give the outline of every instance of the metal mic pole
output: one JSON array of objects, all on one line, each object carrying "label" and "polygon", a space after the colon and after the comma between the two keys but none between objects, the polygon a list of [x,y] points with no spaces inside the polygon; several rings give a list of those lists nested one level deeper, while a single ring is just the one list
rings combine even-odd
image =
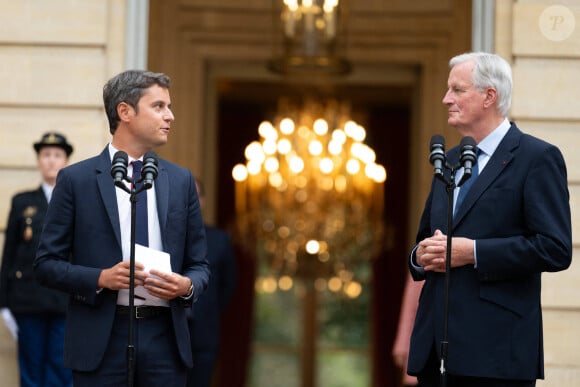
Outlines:
[{"label": "metal mic pole", "polygon": [[[444,167],[451,172],[448,180],[440,170],[435,170],[435,176],[441,180],[446,184],[446,188],[448,200],[447,219],[447,233],[446,248],[445,271],[443,299],[444,305],[443,326],[442,339],[440,349],[441,354],[440,373],[440,383],[442,387],[447,387],[447,369],[448,347],[449,300],[451,271],[452,240],[453,236],[453,207],[454,191],[457,186],[455,183],[455,171],[462,166],[466,167],[466,163],[469,161],[473,164],[477,163],[476,153],[472,151],[475,146],[475,141],[470,137],[464,137],[461,142],[461,160],[457,165],[451,166],[445,161]],[[442,138],[434,136],[432,140],[430,161],[434,163],[435,160],[441,161],[445,158],[433,152],[433,142],[444,143]],[[463,176],[458,186],[460,186],[471,177],[471,174]],[[440,146],[435,150],[439,150]]]},{"label": "metal mic pole", "polygon": [[[152,188],[152,182],[157,176],[158,172],[157,163],[157,157],[154,152],[149,151],[144,156],[144,164],[141,173],[141,179],[132,181],[130,194],[131,208],[130,265],[129,302],[130,315],[128,327],[127,367],[128,383],[128,387],[133,387],[135,370],[135,348],[133,343],[134,337],[133,337],[135,314],[134,302],[135,280],[135,256],[136,234],[136,214],[137,194]],[[140,182],[144,182],[137,190],[136,186]]]},{"label": "metal mic pole", "polygon": [[[115,186],[130,194],[131,210],[130,250],[130,272],[129,295],[129,311],[127,356],[127,382],[129,387],[133,387],[135,370],[135,348],[133,342],[134,321],[135,317],[134,302],[135,274],[135,255],[136,233],[136,212],[137,194],[141,191],[150,187],[143,186],[137,191],[136,186],[137,181],[127,178],[128,155],[123,151],[118,151],[113,158],[113,164],[111,170],[111,174],[114,179]],[[130,183],[130,189],[125,185],[125,181]]]},{"label": "metal mic pole", "polygon": [[443,334],[440,348],[441,354],[440,376],[441,387],[447,387],[447,368],[446,370],[448,351],[448,331],[449,309],[449,294],[450,280],[451,262],[452,240],[453,214],[453,203],[455,184],[455,170],[451,167],[451,172],[450,179],[446,181],[446,187],[448,199],[447,224],[446,258],[445,267],[444,301]]},{"label": "metal mic pole", "polygon": [[135,182],[133,181],[131,185],[130,199],[131,205],[131,221],[130,244],[130,267],[129,300],[129,310],[128,335],[127,358],[127,375],[128,387],[133,387],[135,370],[135,348],[133,342],[134,320],[135,316],[134,303],[135,267],[135,255],[136,233],[136,213],[137,193],[135,189]]}]

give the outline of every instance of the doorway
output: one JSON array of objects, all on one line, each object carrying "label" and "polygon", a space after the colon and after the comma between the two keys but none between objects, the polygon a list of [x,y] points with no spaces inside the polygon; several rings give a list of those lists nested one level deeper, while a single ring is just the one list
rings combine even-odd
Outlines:
[{"label": "doorway", "polygon": [[[277,382],[280,387],[332,387],[332,376],[325,370],[340,368],[339,364],[358,363],[361,369],[359,387],[386,386],[397,386],[399,375],[391,360],[391,349],[396,331],[403,287],[406,276],[407,239],[409,199],[409,169],[413,88],[408,85],[336,84],[318,88],[310,84],[239,80],[229,78],[217,79],[214,86],[217,91],[216,191],[217,195],[216,221],[218,226],[230,229],[235,218],[234,187],[231,171],[235,164],[244,162],[244,148],[252,141],[258,139],[257,129],[261,121],[273,118],[280,97],[299,97],[333,98],[350,101],[352,116],[368,130],[365,143],[375,150],[378,163],[385,166],[388,176],[385,186],[384,221],[386,232],[381,253],[374,261],[369,262],[370,280],[365,286],[364,304],[346,304],[319,297],[319,301],[310,304],[300,303],[290,297],[286,302],[285,315],[298,317],[293,319],[280,315],[263,320],[263,304],[257,296],[254,287],[256,263],[241,251],[239,256],[238,291],[232,307],[224,321],[224,340],[221,357],[222,364],[231,364],[232,359],[245,365],[238,376],[226,365],[226,372],[219,373],[219,386],[244,385],[248,387],[262,387],[260,383],[264,376],[275,375],[274,366],[279,374],[281,368],[286,368],[290,377],[280,374]],[[309,313],[308,309],[332,308],[336,316],[344,316],[330,321],[318,318],[316,327],[309,329],[300,317]],[[316,344],[317,352],[312,355],[313,370],[307,372],[301,347],[304,331],[317,337],[311,337]],[[293,333],[277,341],[255,329],[268,329],[268,324],[283,324]],[[330,340],[325,329],[333,329],[337,337],[347,338],[339,342]],[[360,340],[351,340],[344,334],[358,330]],[[278,359],[279,362],[264,363],[264,359]],[[357,374],[356,370],[350,370],[349,375]],[[272,327],[271,332],[277,332],[277,327]]]}]

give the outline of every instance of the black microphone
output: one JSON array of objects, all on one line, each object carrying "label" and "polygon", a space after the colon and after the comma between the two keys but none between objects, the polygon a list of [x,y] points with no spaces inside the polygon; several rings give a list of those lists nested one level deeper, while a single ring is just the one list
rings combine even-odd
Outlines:
[{"label": "black microphone", "polygon": [[436,177],[443,178],[443,168],[445,164],[446,159],[445,150],[445,139],[440,135],[435,135],[431,137],[430,146],[430,150],[431,152],[429,158],[430,162],[434,167],[434,173]]},{"label": "black microphone", "polygon": [[127,176],[128,160],[128,156],[126,152],[122,151],[117,151],[114,156],[112,161],[111,172],[111,176],[113,177],[115,185],[122,188],[126,188],[123,182]]},{"label": "black microphone", "polygon": [[463,175],[458,185],[459,186],[463,185],[472,175],[472,168],[476,165],[477,161],[477,148],[475,140],[471,136],[463,137],[460,144],[461,150],[460,162],[464,169]]},{"label": "black microphone", "polygon": [[157,155],[153,151],[149,151],[144,154],[143,160],[143,166],[141,172],[141,177],[140,181],[143,181],[143,189],[147,189],[151,188],[153,184],[153,180],[155,180],[158,174],[158,162]]}]

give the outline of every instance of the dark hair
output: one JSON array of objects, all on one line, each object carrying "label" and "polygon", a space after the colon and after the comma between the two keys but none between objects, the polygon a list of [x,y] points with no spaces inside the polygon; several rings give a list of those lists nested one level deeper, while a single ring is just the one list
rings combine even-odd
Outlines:
[{"label": "dark hair", "polygon": [[125,102],[138,111],[138,103],[143,95],[145,90],[154,85],[169,89],[170,85],[170,78],[166,75],[162,73],[155,73],[143,70],[127,70],[110,79],[103,87],[103,100],[106,113],[109,123],[110,133],[114,134],[120,121],[117,111],[117,108],[120,103]]}]

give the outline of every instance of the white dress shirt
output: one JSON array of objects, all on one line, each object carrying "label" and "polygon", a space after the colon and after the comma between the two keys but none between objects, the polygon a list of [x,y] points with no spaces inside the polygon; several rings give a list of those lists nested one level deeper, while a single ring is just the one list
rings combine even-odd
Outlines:
[{"label": "white dress shirt", "polygon": [[[122,246],[123,260],[130,261],[131,237],[131,207],[130,194],[126,192],[120,187],[115,187],[118,207]],[[147,190],[148,224],[149,248],[160,251],[163,250],[159,220],[158,216],[154,182],[152,188]],[[142,305],[169,306],[169,301],[149,295],[141,285],[135,289],[135,293],[141,296],[145,295],[145,301],[136,296],[134,300],[134,305]],[[117,304],[124,305],[129,305],[129,290],[119,290]],[[108,145],[111,162],[115,154],[118,150],[111,144]],[[127,175],[132,176],[133,169],[132,162],[136,160],[129,157],[129,162]],[[125,182],[127,188],[131,188],[129,182]]]}]

